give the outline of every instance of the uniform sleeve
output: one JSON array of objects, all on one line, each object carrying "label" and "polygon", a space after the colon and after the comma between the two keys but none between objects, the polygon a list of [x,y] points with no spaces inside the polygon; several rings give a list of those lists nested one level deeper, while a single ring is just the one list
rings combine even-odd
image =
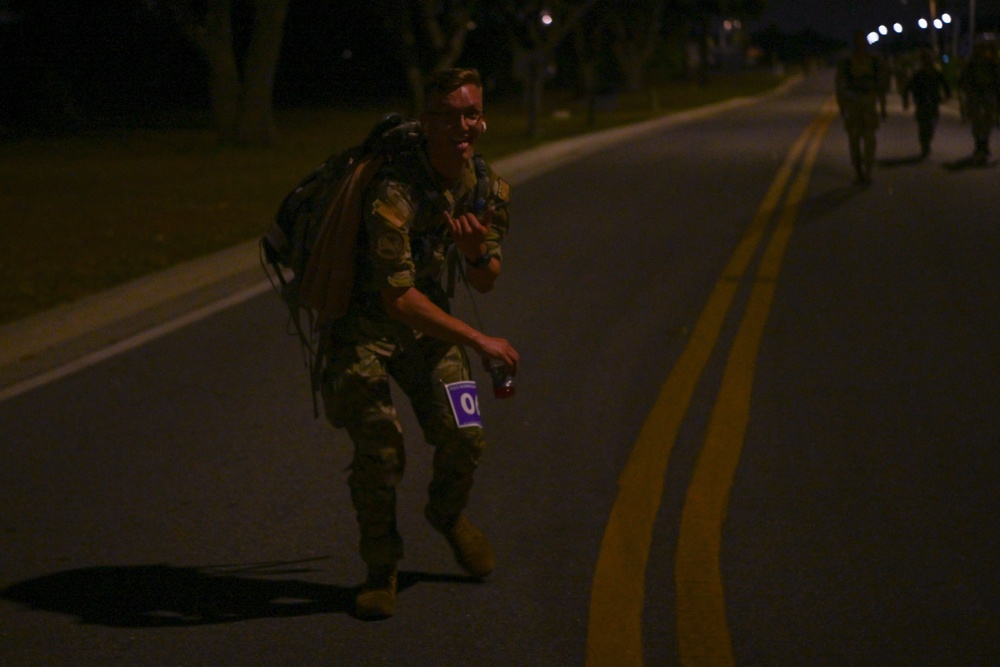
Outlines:
[{"label": "uniform sleeve", "polygon": [[410,188],[404,184],[393,180],[383,180],[370,188],[364,204],[364,222],[367,233],[369,255],[373,269],[370,289],[377,290],[389,287],[407,287],[415,285],[415,267],[412,257],[409,236],[416,210]]}]

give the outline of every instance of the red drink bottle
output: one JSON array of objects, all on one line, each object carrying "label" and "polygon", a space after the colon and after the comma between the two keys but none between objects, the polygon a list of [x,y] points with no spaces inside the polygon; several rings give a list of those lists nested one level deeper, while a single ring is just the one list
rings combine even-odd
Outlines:
[{"label": "red drink bottle", "polygon": [[491,362],[490,367],[490,373],[492,381],[494,396],[497,398],[507,398],[515,395],[515,388],[513,382],[513,377],[510,366],[499,362]]}]

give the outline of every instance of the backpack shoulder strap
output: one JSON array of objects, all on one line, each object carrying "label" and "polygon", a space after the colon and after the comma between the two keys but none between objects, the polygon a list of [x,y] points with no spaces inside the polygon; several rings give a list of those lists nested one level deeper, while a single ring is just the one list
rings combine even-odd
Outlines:
[{"label": "backpack shoulder strap", "polygon": [[490,177],[488,165],[485,161],[478,153],[473,156],[476,179],[475,195],[473,208],[476,213],[485,210],[490,189]]}]

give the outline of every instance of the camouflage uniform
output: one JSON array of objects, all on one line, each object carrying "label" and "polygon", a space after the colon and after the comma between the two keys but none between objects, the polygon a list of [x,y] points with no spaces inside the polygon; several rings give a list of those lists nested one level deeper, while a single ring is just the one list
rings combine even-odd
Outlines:
[{"label": "camouflage uniform", "polygon": [[966,111],[971,123],[975,146],[975,156],[984,161],[990,156],[989,141],[993,125],[997,122],[998,104],[1000,100],[1000,66],[987,45],[977,45],[972,57],[963,70],[960,79],[960,85],[965,96]]},{"label": "camouflage uniform", "polygon": [[924,62],[922,67],[916,71],[904,87],[902,91],[904,107],[908,107],[908,102],[911,95],[913,99],[915,108],[915,116],[918,128],[918,139],[921,149],[921,155],[925,156],[929,154],[936,127],[940,114],[939,108],[943,98],[950,97],[951,93],[950,87],[942,72],[930,61]]},{"label": "camouflage uniform", "polygon": [[[327,417],[335,427],[346,429],[355,446],[348,482],[360,529],[360,555],[368,565],[394,563],[403,558],[403,543],[396,524],[396,487],[404,473],[405,457],[402,430],[390,394],[389,377],[393,378],[410,400],[427,442],[435,447],[428,510],[441,517],[456,518],[466,506],[475,471],[485,443],[481,425],[459,427],[445,385],[471,379],[469,360],[463,348],[414,331],[385,313],[380,293],[383,288],[406,286],[416,288],[447,313],[450,297],[441,282],[449,273],[449,255],[455,257],[443,211],[458,216],[472,209],[477,181],[472,160],[458,183],[446,188],[434,172],[424,151],[418,151],[382,168],[364,198],[364,223],[359,240],[355,283],[349,312],[330,328],[322,380],[322,389]],[[497,209],[485,243],[493,257],[501,258],[500,244],[508,228],[507,209]],[[499,205],[509,200],[508,185],[489,170],[489,202]]]},{"label": "camouflage uniform", "polygon": [[877,104],[886,87],[888,72],[885,63],[876,55],[870,54],[865,57],[849,56],[838,65],[836,80],[836,97],[848,136],[851,161],[860,180],[865,181],[869,179],[874,162],[876,149],[876,134],[879,124]]}]

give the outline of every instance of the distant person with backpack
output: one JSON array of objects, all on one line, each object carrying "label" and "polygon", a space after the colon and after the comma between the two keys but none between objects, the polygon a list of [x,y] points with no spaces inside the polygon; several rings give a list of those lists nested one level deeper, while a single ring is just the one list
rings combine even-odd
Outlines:
[{"label": "distant person with backpack", "polygon": [[405,458],[402,429],[390,394],[390,376],[410,399],[426,441],[434,447],[433,468],[424,515],[430,524],[447,539],[460,566],[472,577],[485,578],[494,568],[494,552],[487,538],[465,515],[475,471],[485,444],[477,397],[466,348],[470,348],[485,366],[498,365],[515,375],[520,355],[506,339],[486,334],[449,313],[449,288],[456,271],[478,292],[490,292],[502,270],[501,243],[508,229],[509,186],[474,153],[475,143],[486,129],[481,79],[476,69],[455,69],[434,73],[426,84],[421,144],[384,162],[363,194],[353,287],[347,312],[323,331],[320,384],[327,417],[336,428],[345,428],[355,446],[348,482],[360,532],[360,554],[368,569],[367,579],[356,598],[356,613],[363,618],[386,618],[396,611],[397,563],[405,556],[396,516],[396,487],[403,475]]},{"label": "distant person with backpack", "polygon": [[998,119],[998,105],[1000,105],[1000,65],[995,46],[987,42],[978,42],[974,47],[971,57],[963,69],[958,82],[965,99],[966,115],[971,122],[974,145],[973,162],[982,165],[987,164],[991,155],[989,147],[991,130]]},{"label": "distant person with backpack", "polygon": [[878,106],[885,93],[889,74],[887,65],[878,55],[871,53],[865,33],[859,30],[853,36],[853,52],[838,64],[835,81],[837,102],[849,140],[850,157],[858,182],[866,185],[871,183],[871,175],[876,153],[876,131],[879,125],[879,113]]},{"label": "distant person with backpack", "polygon": [[918,129],[918,139],[921,151],[921,157],[925,158],[930,154],[932,141],[940,114],[940,104],[951,96],[950,86],[937,64],[931,50],[923,49],[920,54],[921,65],[905,85],[902,91],[903,110],[908,110],[910,97],[912,96]]}]

